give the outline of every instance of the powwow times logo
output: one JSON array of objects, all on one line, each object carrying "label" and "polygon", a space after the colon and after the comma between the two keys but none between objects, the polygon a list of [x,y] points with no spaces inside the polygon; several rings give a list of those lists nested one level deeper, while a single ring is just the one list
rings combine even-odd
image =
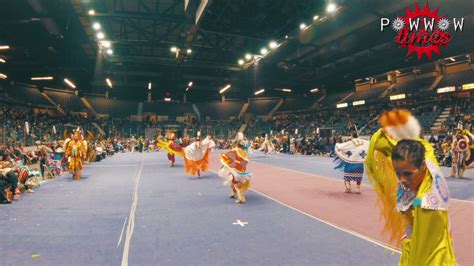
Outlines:
[{"label": "powwow times logo", "polygon": [[399,16],[390,22],[390,18],[381,18],[380,23],[380,29],[382,33],[386,27],[390,26],[397,33],[395,40],[400,48],[408,48],[407,57],[409,57],[416,52],[419,61],[425,55],[432,61],[432,52],[441,56],[440,47],[447,48],[449,43],[454,37],[453,32],[463,32],[464,18],[455,18],[449,19],[446,15],[438,16],[439,7],[431,11],[427,1],[423,10],[421,10],[417,2],[413,11],[406,7],[405,11],[406,16]]}]

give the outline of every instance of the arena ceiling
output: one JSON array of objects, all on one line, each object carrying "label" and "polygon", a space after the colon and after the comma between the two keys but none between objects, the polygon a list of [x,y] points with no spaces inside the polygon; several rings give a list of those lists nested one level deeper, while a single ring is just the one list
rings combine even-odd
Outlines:
[{"label": "arena ceiling", "polygon": [[[102,93],[108,89],[115,97],[145,99],[149,82],[155,98],[161,98],[169,91],[175,99],[181,99],[190,81],[194,84],[187,92],[188,100],[197,101],[219,99],[219,90],[227,84],[233,85],[226,95],[232,98],[247,98],[260,88],[266,88],[264,96],[280,96],[289,94],[275,89],[290,88],[293,94],[307,94],[309,90],[316,87],[334,91],[353,89],[355,80],[398,68],[412,67],[429,62],[412,57],[406,58],[406,50],[398,48],[393,40],[393,32],[379,32],[380,17],[395,17],[414,5],[412,0],[392,1],[358,0],[332,1],[339,9],[330,15],[326,10],[329,1],[259,0],[58,0],[3,0],[0,12],[0,45],[5,44],[12,47],[0,54],[7,62],[0,65],[0,73],[7,73],[10,81],[56,88],[71,89],[64,82],[64,78],[70,79],[83,93]],[[473,6],[471,0],[456,0],[454,4],[449,1],[430,1],[431,7],[440,7],[440,12],[449,16],[465,16],[467,31],[457,35],[448,48],[442,50],[442,56],[432,58],[434,60],[472,51],[474,40]],[[270,41],[275,41],[278,47],[261,59],[261,49],[268,46]],[[54,76],[54,80],[31,82],[32,76]],[[244,59],[246,54],[258,55],[258,65]],[[301,22],[312,26],[305,30],[299,30]],[[112,89],[108,88],[105,78],[112,80]],[[98,40],[98,32],[105,34],[102,41]],[[100,23],[100,29],[94,29],[94,23]],[[239,65],[239,59],[245,60],[244,65]],[[178,51],[170,52],[174,46]]]}]

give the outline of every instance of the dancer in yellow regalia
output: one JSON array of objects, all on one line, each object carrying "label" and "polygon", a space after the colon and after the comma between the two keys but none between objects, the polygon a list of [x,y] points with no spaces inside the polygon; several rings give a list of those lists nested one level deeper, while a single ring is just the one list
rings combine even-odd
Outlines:
[{"label": "dancer in yellow regalia", "polygon": [[390,241],[403,249],[399,265],[408,265],[412,266],[425,265],[455,265],[455,257],[452,245],[448,217],[448,203],[449,195],[447,185],[434,154],[432,146],[425,140],[420,138],[421,127],[415,117],[407,110],[393,110],[382,115],[380,119],[381,129],[372,136],[366,161],[367,171],[368,176],[378,195],[378,202],[381,208],[381,214],[385,221],[385,231],[390,232]]},{"label": "dancer in yellow regalia", "polygon": [[74,133],[72,137],[65,145],[66,146],[65,153],[67,157],[68,161],[68,169],[73,176],[73,179],[77,180],[81,180],[81,172],[83,165],[83,163],[87,156],[87,144],[83,137],[81,130],[77,128]]}]

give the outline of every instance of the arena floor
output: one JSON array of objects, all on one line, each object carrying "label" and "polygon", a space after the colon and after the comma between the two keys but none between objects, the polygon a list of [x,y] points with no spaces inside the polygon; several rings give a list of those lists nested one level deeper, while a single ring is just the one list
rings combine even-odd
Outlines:
[{"label": "arena floor", "polygon": [[[384,238],[380,236],[381,226],[375,206],[375,194],[369,185],[364,186],[362,195],[343,193],[344,185],[330,158],[276,154],[265,156],[257,151],[252,154],[249,170],[253,172],[252,190],[247,193],[247,204],[238,205],[226,196],[229,192],[215,172],[219,167],[217,151],[212,155],[211,170],[199,179],[184,173],[182,161],[178,159],[177,168],[169,168],[164,152],[154,153],[131,153],[119,154],[104,161],[86,166],[83,181],[73,181],[68,174],[49,182],[13,204],[0,206],[0,265],[7,265],[251,265],[397,265],[399,252],[386,246]],[[472,265],[474,261],[472,250],[474,251],[472,218],[474,214],[473,170],[466,179],[448,180],[452,196],[450,212],[456,256],[460,265]]]}]

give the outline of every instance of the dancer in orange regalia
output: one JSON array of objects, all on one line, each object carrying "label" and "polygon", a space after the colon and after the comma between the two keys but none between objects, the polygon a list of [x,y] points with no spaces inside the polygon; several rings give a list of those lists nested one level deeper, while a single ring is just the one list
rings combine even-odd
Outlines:
[{"label": "dancer in orange regalia", "polygon": [[81,171],[83,167],[83,163],[87,156],[87,143],[84,139],[80,128],[77,128],[74,132],[73,136],[69,141],[65,143],[65,155],[67,156],[68,164],[68,168],[69,172],[73,175],[73,179],[77,180],[81,180]]}]

